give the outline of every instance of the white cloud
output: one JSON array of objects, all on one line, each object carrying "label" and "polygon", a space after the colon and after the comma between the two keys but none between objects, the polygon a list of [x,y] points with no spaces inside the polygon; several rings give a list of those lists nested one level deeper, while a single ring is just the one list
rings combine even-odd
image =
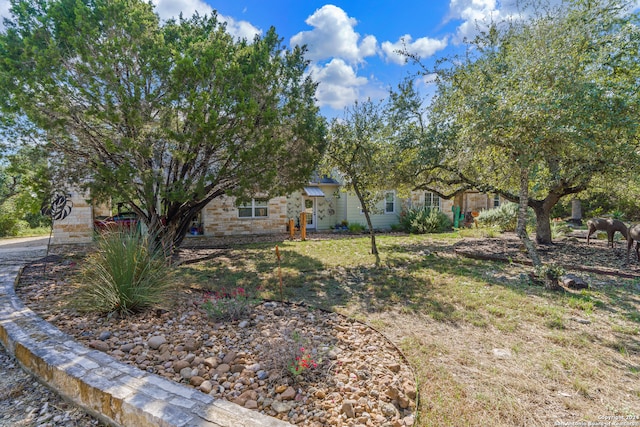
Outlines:
[{"label": "white cloud", "polygon": [[200,0],[153,0],[157,12],[161,19],[166,20],[173,18],[177,19],[181,12],[185,18],[193,16],[196,12],[202,15],[212,13],[212,8],[207,4]]},{"label": "white cloud", "polygon": [[[153,0],[157,12],[161,19],[166,20],[177,17],[182,13],[183,17],[188,18],[199,12],[200,15],[211,14],[213,10],[208,4],[200,0]],[[222,22],[226,22],[227,26],[227,32],[236,38],[245,38],[250,41],[254,39],[255,35],[259,35],[263,32],[246,21],[236,21],[235,19],[219,14],[218,19]]]},{"label": "white cloud", "polygon": [[401,51],[406,51],[421,58],[427,58],[433,55],[438,51],[447,47],[447,38],[441,40],[425,37],[412,41],[411,35],[407,34],[400,38],[397,42],[393,43],[387,41],[382,43],[381,48],[385,55],[387,60],[400,65],[404,65],[406,62],[406,56],[397,52]]},{"label": "white cloud", "polygon": [[248,41],[252,41],[256,35],[262,35],[262,31],[247,21],[237,21],[230,17],[218,15],[219,19],[227,24],[227,32],[236,38],[247,39]]},{"label": "white cloud", "polygon": [[497,9],[496,0],[450,0],[449,19],[454,19],[463,21],[458,27],[454,41],[458,43],[462,42],[465,38],[470,39],[477,34],[479,27],[482,28],[493,19],[500,17],[500,11]]},{"label": "white cloud", "polygon": [[[461,22],[457,29],[456,34],[452,40],[456,43],[461,43],[465,38],[469,40],[474,38],[480,31],[486,29],[491,22],[498,22],[512,20],[516,21],[526,19],[536,13],[531,4],[517,0],[503,0],[498,3],[494,0],[451,0],[450,4],[448,20],[460,20]],[[549,8],[555,8],[561,6],[564,0],[548,0],[544,7]]]},{"label": "white cloud", "polygon": [[335,58],[325,66],[315,65],[310,66],[310,72],[315,81],[319,81],[319,85],[316,94],[319,106],[329,106],[335,109],[341,109],[359,99],[360,99],[360,88],[365,86],[368,82],[367,78],[357,76],[353,67],[349,66],[343,59]]},{"label": "white cloud", "polygon": [[307,57],[314,62],[331,58],[340,58],[347,62],[355,64],[363,62],[364,58],[375,54],[377,49],[377,42],[374,36],[370,35],[361,40],[361,35],[353,30],[357,22],[354,18],[349,18],[343,9],[333,5],[326,5],[314,12],[305,22],[315,29],[301,32],[291,37],[291,45],[307,45],[308,49]]},{"label": "white cloud", "polygon": [[367,94],[381,92],[370,84],[374,77],[369,78],[358,75],[358,69],[365,65],[365,58],[374,56],[379,53],[379,46],[376,37],[368,34],[363,37],[355,31],[357,20],[348,16],[344,10],[334,5],[325,5],[309,16],[305,22],[314,29],[295,34],[290,41],[291,45],[306,45],[308,50],[305,56],[312,61],[310,71],[314,78],[319,84],[316,95],[320,107],[326,106],[336,109],[341,109],[362,98]]}]

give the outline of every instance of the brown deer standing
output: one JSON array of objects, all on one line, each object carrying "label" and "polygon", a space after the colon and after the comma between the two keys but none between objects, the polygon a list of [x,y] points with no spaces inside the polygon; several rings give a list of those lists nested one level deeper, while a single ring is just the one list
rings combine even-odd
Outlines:
[{"label": "brown deer standing", "polygon": [[588,232],[587,237],[587,244],[589,244],[590,236],[597,230],[607,231],[608,242],[608,246],[614,247],[613,242],[613,238],[616,231],[620,232],[626,239],[628,235],[628,230],[625,224],[621,221],[614,219],[593,218],[587,221]]},{"label": "brown deer standing", "polygon": [[635,239],[636,242],[636,247],[635,249],[638,261],[640,262],[640,251],[639,253],[640,245],[640,224],[636,224],[631,226],[628,230],[627,243],[627,264],[629,261],[629,256],[631,248]]}]

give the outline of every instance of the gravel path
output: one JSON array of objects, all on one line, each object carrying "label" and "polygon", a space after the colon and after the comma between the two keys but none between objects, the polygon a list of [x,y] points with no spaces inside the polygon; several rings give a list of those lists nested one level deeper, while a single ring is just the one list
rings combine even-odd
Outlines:
[{"label": "gravel path", "polygon": [[68,403],[55,393],[40,383],[31,375],[22,370],[14,358],[8,355],[4,347],[0,345],[0,426],[23,427],[39,426],[44,427],[54,426],[77,427],[102,426],[102,424],[73,405]]},{"label": "gravel path", "polygon": [[[54,426],[85,427],[103,425],[94,418],[88,415],[74,405],[67,402],[43,384],[39,383],[35,377],[25,372],[13,357],[9,355],[4,347],[0,344],[0,426],[23,427],[31,426],[46,427]],[[6,239],[0,240],[0,269],[6,266],[13,266],[43,257],[46,252],[46,238],[26,238],[24,239]]]}]

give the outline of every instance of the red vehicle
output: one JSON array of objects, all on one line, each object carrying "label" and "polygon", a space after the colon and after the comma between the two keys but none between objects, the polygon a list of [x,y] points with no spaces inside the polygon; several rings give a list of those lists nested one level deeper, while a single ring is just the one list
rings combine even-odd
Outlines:
[{"label": "red vehicle", "polygon": [[103,231],[115,229],[132,230],[136,228],[139,220],[137,214],[133,212],[124,212],[117,215],[106,217],[99,217],[94,220],[94,229],[97,231]]}]

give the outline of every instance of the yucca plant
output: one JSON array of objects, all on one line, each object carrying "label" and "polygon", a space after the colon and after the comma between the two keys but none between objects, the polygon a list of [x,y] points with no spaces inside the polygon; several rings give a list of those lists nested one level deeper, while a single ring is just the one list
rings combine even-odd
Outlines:
[{"label": "yucca plant", "polygon": [[119,230],[101,234],[98,238],[98,250],[87,258],[82,270],[82,283],[74,297],[72,304],[80,311],[94,311],[103,313],[118,312],[122,314],[130,314],[165,302],[172,287],[172,268],[151,238],[129,230]]}]

